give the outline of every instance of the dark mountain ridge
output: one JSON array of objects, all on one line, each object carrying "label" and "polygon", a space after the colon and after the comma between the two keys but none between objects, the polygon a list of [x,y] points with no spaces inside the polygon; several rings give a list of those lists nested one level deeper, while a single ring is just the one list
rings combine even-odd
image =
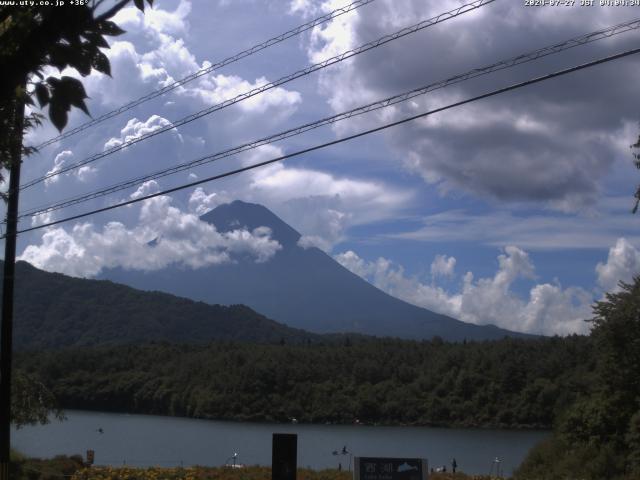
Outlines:
[{"label": "dark mountain ridge", "polygon": [[19,350],[35,350],[77,346],[110,345],[147,343],[155,341],[200,344],[216,341],[241,341],[265,343],[299,343],[321,341],[319,336],[283,325],[271,320],[243,305],[211,305],[159,292],[145,292],[107,281],[82,279],[40,270],[25,262],[17,262],[16,267],[16,282],[14,312],[14,349]]}]

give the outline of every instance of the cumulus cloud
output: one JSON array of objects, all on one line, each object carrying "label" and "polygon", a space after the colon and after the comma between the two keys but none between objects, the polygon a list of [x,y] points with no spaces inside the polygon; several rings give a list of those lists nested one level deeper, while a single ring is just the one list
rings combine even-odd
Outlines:
[{"label": "cumulus cloud", "polygon": [[230,202],[230,199],[226,193],[226,192],[213,193],[207,194],[203,187],[197,187],[192,193],[189,198],[189,209],[199,216],[201,216],[221,204]]},{"label": "cumulus cloud", "polygon": [[[94,73],[82,80],[90,99],[88,106],[92,114],[100,106],[111,108],[117,107],[164,85],[171,76],[164,67],[150,58],[146,58],[139,50],[145,47],[127,40],[119,40],[112,43],[109,49],[104,51],[111,64],[112,78]],[[72,71],[65,71],[64,74],[75,75]],[[167,46],[162,44],[155,47],[160,48]],[[188,68],[185,64],[184,68]]]},{"label": "cumulus cloud", "polygon": [[46,212],[41,214],[32,216],[31,219],[31,223],[32,227],[34,227],[48,223],[54,220],[54,213],[52,212]]},{"label": "cumulus cloud", "polygon": [[320,8],[313,0],[291,0],[289,8],[289,14],[299,14],[306,18],[316,15]]},{"label": "cumulus cloud", "polygon": [[267,262],[281,247],[279,243],[271,238],[269,229],[261,227],[251,231],[240,229],[220,234],[211,224],[200,221],[196,215],[183,212],[172,205],[169,197],[161,196],[144,202],[140,211],[139,224],[132,229],[119,222],[110,222],[100,228],[90,223],[76,224],[70,231],[63,228],[52,228],[45,231],[40,244],[27,246],[19,258],[45,270],[59,272],[75,276],[93,277],[105,268],[121,267],[127,269],[154,271],[173,264],[183,265],[193,269],[233,261],[235,256],[250,256],[257,262]]},{"label": "cumulus cloud", "polygon": [[[145,122],[141,121],[136,118],[131,118],[120,132],[119,137],[111,137],[104,145],[104,150],[119,146],[126,143],[158,130],[172,123],[168,120],[158,115],[151,115]],[[182,137],[178,132],[177,128],[172,128],[171,130],[177,137],[182,142]]]},{"label": "cumulus cloud", "polygon": [[97,172],[97,168],[87,165],[78,168],[75,172],[75,176],[79,181],[84,183],[89,181],[94,180]]},{"label": "cumulus cloud", "polygon": [[[143,53],[138,52],[131,43],[115,44],[109,57],[117,66],[123,62],[136,64],[134,69],[141,81],[160,87],[168,85],[192,73],[211,66],[211,62],[206,60],[199,63],[181,36],[186,34],[188,30],[187,17],[191,10],[191,3],[183,0],[173,12],[155,8],[149,13],[143,14],[132,7],[122,10],[121,16],[125,26],[130,25],[143,30],[151,40],[155,48]],[[213,75],[205,75],[176,89],[174,94],[182,98],[190,98],[198,101],[198,106],[202,109],[202,102],[208,105],[217,104],[270,82],[263,75],[251,82],[237,75],[226,75],[218,73]],[[290,115],[301,101],[300,93],[277,87],[242,102],[238,105],[243,113],[261,114],[268,110],[279,117],[284,118]],[[168,105],[175,104],[169,100]]]},{"label": "cumulus cloud", "polygon": [[[127,102],[152,90],[166,86],[195,72],[212,65],[208,60],[199,61],[187,43],[190,33],[188,18],[192,9],[191,1],[181,0],[173,10],[158,8],[149,9],[143,14],[132,6],[121,10],[113,20],[134,36],[129,40],[117,40],[105,52],[111,62],[113,79],[94,74],[84,79],[89,96],[111,107]],[[219,103],[233,96],[251,90],[269,81],[263,76],[259,76],[252,82],[237,75],[225,75],[217,72],[213,75],[207,75],[183,85],[171,92],[172,98],[165,99],[165,106],[180,105],[190,99],[190,108],[202,109],[202,102],[208,104]],[[285,118],[292,113],[301,100],[300,93],[279,87],[241,103],[240,107],[245,114],[261,114],[268,110],[275,116],[271,119]]]},{"label": "cumulus cloud", "polygon": [[149,180],[140,185],[136,190],[136,191],[129,195],[130,199],[137,199],[151,194],[159,191],[159,184],[154,180]]},{"label": "cumulus cloud", "polygon": [[609,249],[607,261],[604,263],[598,263],[596,267],[597,277],[598,283],[605,292],[615,292],[620,291],[619,282],[631,283],[633,277],[640,274],[640,250],[633,245],[625,238],[619,238],[614,246]]},{"label": "cumulus cloud", "polygon": [[[49,175],[55,174],[61,170],[64,166],[67,160],[73,159],[73,152],[70,150],[64,150],[55,156],[52,168],[46,172],[47,177]],[[59,182],[60,180],[60,175],[56,175],[48,178],[44,181],[45,186],[49,186]]]},{"label": "cumulus cloud", "polygon": [[[534,280],[534,267],[527,253],[516,246],[507,246],[498,257],[498,269],[493,277],[475,279],[472,272],[467,272],[463,277],[459,292],[451,293],[434,283],[428,284],[415,277],[406,275],[403,267],[383,258],[367,262],[351,250],[333,257],[342,265],[386,292],[413,304],[475,324],[492,324],[512,330],[537,334],[556,334],[585,333],[588,328],[584,320],[590,318],[592,295],[583,289],[574,287],[564,288],[558,284],[536,284],[530,289],[528,299],[523,299],[511,290],[517,279]],[[434,265],[446,265],[445,270],[455,265],[455,257],[434,261]]]},{"label": "cumulus cloud", "polygon": [[[237,76],[220,74],[213,76],[207,77],[200,81],[197,86],[187,88],[183,90],[185,95],[197,97],[209,105],[218,104],[242,94],[249,92],[270,82],[266,77],[259,77],[254,82],[250,82]],[[284,117],[290,115],[301,101],[301,96],[299,92],[291,91],[281,87],[276,87],[264,93],[252,97],[237,104],[242,112],[248,112],[261,114],[271,110]]]},{"label": "cumulus cloud", "polygon": [[[45,187],[51,187],[55,185],[61,190],[63,182],[62,180],[72,178],[77,180],[82,184],[94,180],[97,169],[89,165],[85,165],[77,169],[61,174],[56,175],[45,179],[43,183]],[[47,171],[45,175],[57,174],[59,172],[69,163],[73,163],[75,156],[72,150],[64,150],[55,156],[52,167]]]},{"label": "cumulus cloud", "polygon": [[144,28],[148,34],[162,34],[177,35],[186,33],[188,26],[187,18],[191,10],[191,2],[187,0],[181,0],[174,11],[165,10],[158,8],[148,9],[143,13],[133,6],[122,9],[113,17],[113,21],[117,24],[126,29],[137,29]]},{"label": "cumulus cloud", "polygon": [[438,277],[446,277],[451,278],[454,274],[454,272],[456,261],[455,257],[448,257],[445,255],[436,255],[431,265],[431,274],[434,279]]}]

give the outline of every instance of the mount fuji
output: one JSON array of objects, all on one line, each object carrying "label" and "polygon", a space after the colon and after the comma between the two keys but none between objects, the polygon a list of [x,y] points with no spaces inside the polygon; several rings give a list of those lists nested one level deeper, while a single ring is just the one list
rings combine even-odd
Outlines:
[{"label": "mount fuji", "polygon": [[297,244],[302,235],[265,207],[257,204],[236,201],[221,205],[202,216],[201,220],[214,225],[220,233],[244,227],[251,231],[259,227],[269,227],[272,236],[282,247],[269,261],[258,263],[249,258],[236,258],[233,262],[196,269],[174,266],[151,272],[129,270],[118,268],[105,271],[100,277],[143,290],[155,290],[211,304],[244,304],[272,319],[292,327],[319,333],[348,332],[413,339],[430,339],[437,336],[450,341],[499,339],[505,336],[528,337],[524,334],[508,331],[492,325],[474,325],[412,305],[385,293],[345,268],[320,249],[314,247],[304,248]]}]

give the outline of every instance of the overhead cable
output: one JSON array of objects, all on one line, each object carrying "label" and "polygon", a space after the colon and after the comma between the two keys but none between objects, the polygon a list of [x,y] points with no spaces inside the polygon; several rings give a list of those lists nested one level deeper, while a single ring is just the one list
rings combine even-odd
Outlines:
[{"label": "overhead cable", "polygon": [[[615,60],[639,53],[640,48],[636,48],[612,55],[522,82],[518,83],[425,112],[338,139],[267,160],[195,181],[158,192],[86,212],[17,231],[16,234],[24,233],[82,218],[172,193],[251,170],[338,144],[353,140],[361,137],[438,113],[460,106],[521,88],[527,86]],[[6,238],[6,234],[0,237]]]},{"label": "overhead cable", "polygon": [[207,74],[252,55],[302,33],[367,4],[371,3],[376,0],[357,0],[348,5],[341,7],[286,32],[276,36],[199,70],[183,78],[145,95],[85,123],[67,131],[40,144],[35,148],[40,149],[59,141],[67,138],[114,117],[154,98],[158,97]]},{"label": "overhead cable", "polygon": [[82,160],[27,182],[21,186],[21,190],[25,189],[51,178],[81,167],[117,152],[123,149],[160,134],[169,131],[220,110],[307,75],[360,54],[421,30],[440,23],[494,2],[495,0],[474,0],[474,1],[408,27],[357,47],[273,81],[252,89],[237,96],[187,116],[174,122],[169,123],[138,137],[128,140]]},{"label": "overhead cable", "polygon": [[526,63],[582,45],[587,44],[622,33],[640,28],[640,18],[627,22],[569,39],[563,42],[551,45],[479,68],[474,69],[458,75],[359,107],[247,143],[190,161],[105,187],[99,190],[69,198],[56,203],[34,208],[20,214],[19,218],[40,215],[98,198],[139,185],[147,181],[154,180],[186,170],[197,167],[278,141],[305,133],[305,132],[343,120],[391,106],[454,84]]}]

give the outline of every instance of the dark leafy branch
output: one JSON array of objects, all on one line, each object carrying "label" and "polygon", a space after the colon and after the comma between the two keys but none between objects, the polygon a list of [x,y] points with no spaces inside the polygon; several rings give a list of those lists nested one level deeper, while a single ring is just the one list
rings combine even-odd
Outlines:
[{"label": "dark leafy branch", "polygon": [[19,428],[26,425],[30,425],[39,423],[44,424],[48,422],[52,416],[60,420],[65,419],[62,411],[58,408],[56,399],[50,390],[40,381],[34,376],[19,370],[14,373],[12,395],[12,423]]},{"label": "dark leafy branch", "polygon": [[[110,19],[131,0],[121,0],[102,14],[97,11],[101,5],[101,1],[88,5],[79,5],[69,8],[46,6],[27,8],[0,6],[0,94],[0,166],[7,168],[12,144],[18,136],[13,127],[14,113],[23,102],[30,106],[35,106],[34,96],[41,108],[48,109],[48,118],[60,132],[66,126],[70,110],[74,107],[90,114],[85,102],[87,95],[81,81],[72,77],[45,76],[46,67],[54,67],[61,71],[67,68],[74,69],[84,78],[94,70],[111,76],[110,62],[102,49],[110,47],[105,37],[121,35],[125,32]],[[44,116],[32,113],[25,121],[25,128],[31,128],[40,124]],[[136,7],[144,11],[144,0],[134,0]],[[33,148],[23,149],[23,154],[33,153]],[[149,5],[153,5],[153,0],[146,0]],[[0,171],[0,182],[4,179]]]}]

